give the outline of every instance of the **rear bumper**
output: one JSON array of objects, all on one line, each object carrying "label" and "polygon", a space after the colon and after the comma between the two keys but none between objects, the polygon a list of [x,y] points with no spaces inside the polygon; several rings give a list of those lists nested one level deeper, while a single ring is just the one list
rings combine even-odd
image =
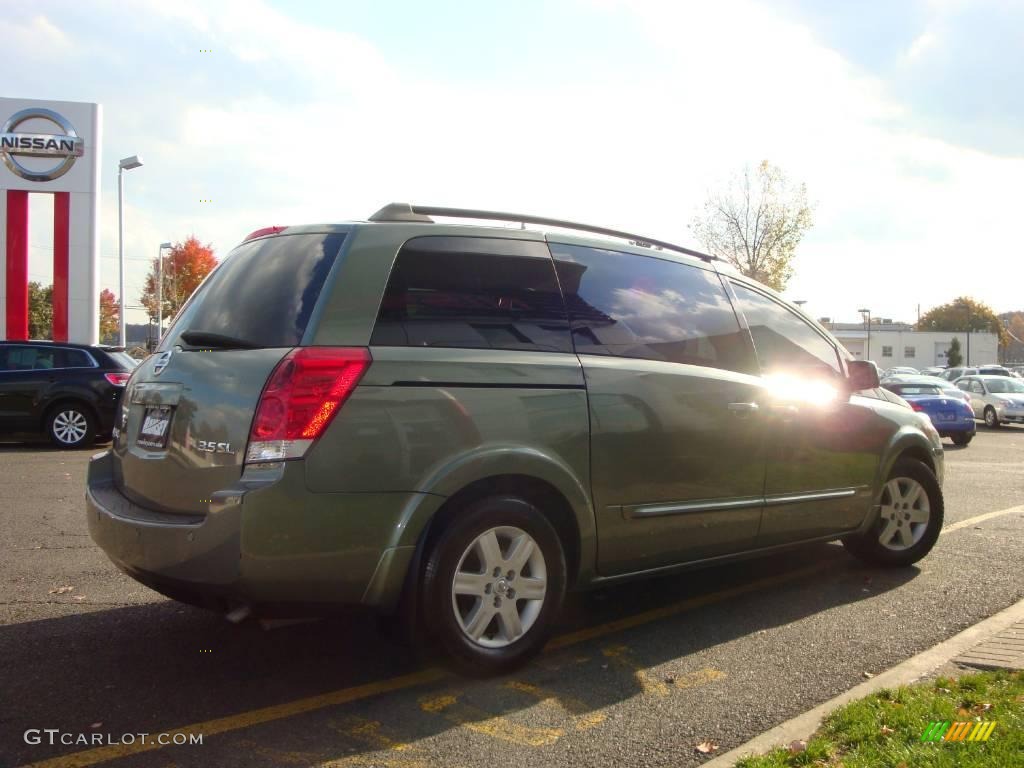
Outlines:
[{"label": "rear bumper", "polygon": [[172,515],[148,509],[130,501],[114,486],[112,457],[109,452],[96,456],[89,465],[86,505],[90,535],[117,567],[140,582],[176,599],[224,609],[246,604],[267,615],[315,614],[346,605],[365,605],[389,610],[397,604],[420,531],[444,498],[428,494],[406,493],[315,494],[307,490],[302,462],[284,462],[277,469],[260,471],[263,477],[244,475],[234,487],[215,493],[206,515]]}]

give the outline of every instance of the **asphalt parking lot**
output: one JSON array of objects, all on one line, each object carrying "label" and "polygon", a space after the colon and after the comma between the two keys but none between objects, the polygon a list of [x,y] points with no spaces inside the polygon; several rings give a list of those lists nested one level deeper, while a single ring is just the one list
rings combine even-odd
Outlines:
[{"label": "asphalt parking lot", "polygon": [[[966,450],[947,445],[946,530],[931,555],[914,568],[890,571],[860,565],[835,544],[813,546],[791,554],[573,596],[557,637],[540,659],[511,677],[471,681],[446,672],[366,617],[344,617],[266,629],[254,621],[235,626],[212,614],[166,600],[118,573],[88,537],[81,501],[89,452],[59,452],[42,446],[0,445],[0,548],[0,766],[308,766],[489,766],[500,765],[689,766],[708,760],[694,746],[709,739],[727,750],[1024,598],[1024,427],[982,428]],[[74,743],[31,744],[23,736],[28,729],[57,729]],[[156,733],[203,734],[202,745],[157,746]],[[123,734],[151,734],[146,743],[118,744]],[[111,738],[115,744],[83,743],[80,736]]]}]

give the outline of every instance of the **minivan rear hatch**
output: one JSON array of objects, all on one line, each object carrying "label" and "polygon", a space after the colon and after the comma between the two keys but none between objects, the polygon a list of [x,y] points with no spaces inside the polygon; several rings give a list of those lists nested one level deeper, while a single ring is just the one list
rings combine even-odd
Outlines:
[{"label": "minivan rear hatch", "polygon": [[301,344],[345,238],[345,232],[287,234],[283,233],[244,242],[224,259],[187,301],[156,353],[139,365],[127,386],[113,450],[115,483],[129,499],[154,510],[190,516],[203,515],[216,491],[230,487],[241,476],[250,429],[262,390],[278,363],[295,347]]}]

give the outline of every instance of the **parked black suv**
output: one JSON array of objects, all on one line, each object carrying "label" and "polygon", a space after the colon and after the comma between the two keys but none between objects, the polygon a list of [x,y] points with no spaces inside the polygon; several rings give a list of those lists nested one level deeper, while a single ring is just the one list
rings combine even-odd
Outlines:
[{"label": "parked black suv", "polygon": [[42,341],[0,341],[0,436],[44,433],[60,448],[76,448],[91,444],[96,438],[109,439],[113,431],[116,413],[124,387],[136,362],[120,348]]}]

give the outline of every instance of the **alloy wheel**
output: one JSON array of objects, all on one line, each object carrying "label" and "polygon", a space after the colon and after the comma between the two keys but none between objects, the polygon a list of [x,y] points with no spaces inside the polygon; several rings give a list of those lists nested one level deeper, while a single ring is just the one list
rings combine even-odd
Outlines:
[{"label": "alloy wheel", "polygon": [[519,528],[510,525],[490,529],[482,533],[467,547],[456,568],[451,588],[451,600],[457,623],[465,635],[476,644],[488,648],[504,648],[515,642],[531,629],[542,609],[547,589],[547,570],[542,550],[532,536]]},{"label": "alloy wheel", "polygon": [[52,431],[57,440],[64,444],[70,445],[80,442],[85,438],[88,427],[88,423],[84,414],[74,408],[60,411],[55,417],[52,424]]},{"label": "alloy wheel", "polygon": [[888,549],[898,551],[909,549],[918,543],[924,535],[930,518],[930,506],[927,492],[918,481],[907,477],[896,477],[887,482],[882,493],[880,520],[884,523],[879,536],[879,542]]}]

